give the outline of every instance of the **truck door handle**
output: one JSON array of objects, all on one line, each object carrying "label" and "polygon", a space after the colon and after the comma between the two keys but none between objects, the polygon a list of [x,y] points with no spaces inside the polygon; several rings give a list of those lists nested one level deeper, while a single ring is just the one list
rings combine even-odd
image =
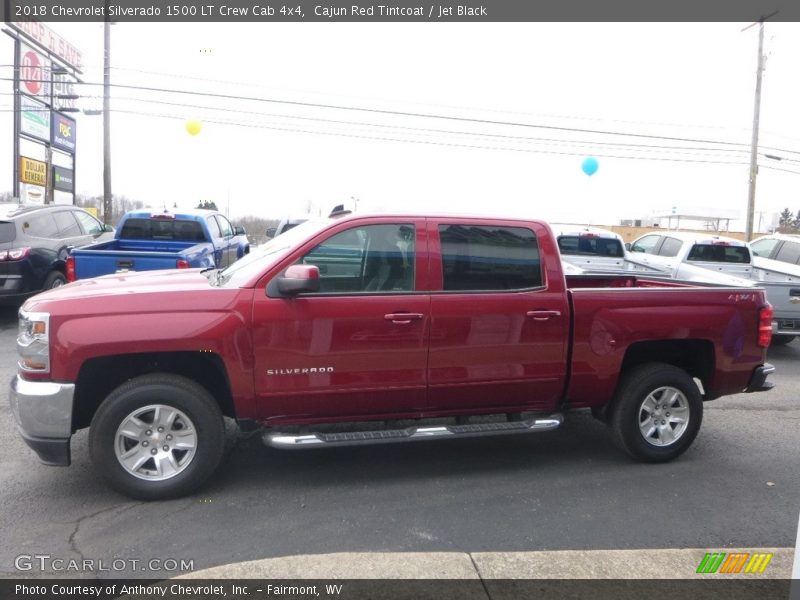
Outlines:
[{"label": "truck door handle", "polygon": [[389,320],[397,324],[408,324],[412,322],[412,320],[419,320],[423,319],[424,315],[420,313],[389,313],[384,316],[385,320]]},{"label": "truck door handle", "polygon": [[534,310],[526,312],[526,316],[536,321],[546,321],[554,317],[560,317],[562,312],[555,310]]}]

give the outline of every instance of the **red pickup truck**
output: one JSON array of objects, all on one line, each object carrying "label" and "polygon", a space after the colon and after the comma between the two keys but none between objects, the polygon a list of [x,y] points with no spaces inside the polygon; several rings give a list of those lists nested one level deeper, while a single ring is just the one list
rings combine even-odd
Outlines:
[{"label": "red pickup truck", "polygon": [[71,434],[88,426],[91,460],[114,488],[135,498],[151,499],[184,495],[201,485],[220,464],[224,443],[223,415],[236,419],[243,431],[263,430],[263,442],[284,449],[547,431],[559,427],[567,410],[586,408],[608,423],[618,444],[635,458],[655,462],[676,458],[691,445],[700,428],[704,401],[735,393],[767,390],[773,367],[764,361],[771,334],[772,311],[763,290],[697,286],[630,275],[565,276],[551,229],[541,221],[419,216],[352,216],[337,220],[310,221],[278,237],[226,269],[126,273],[79,281],[28,300],[20,311],[19,370],[11,385],[10,403],[23,437],[46,464],[69,465]]}]

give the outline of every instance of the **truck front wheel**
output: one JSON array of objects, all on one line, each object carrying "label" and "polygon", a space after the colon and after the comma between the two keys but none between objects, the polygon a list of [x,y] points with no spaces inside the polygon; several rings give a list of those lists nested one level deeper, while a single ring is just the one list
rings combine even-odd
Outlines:
[{"label": "truck front wheel", "polygon": [[635,458],[650,462],[661,462],[668,461],[682,454],[693,443],[702,422],[703,404],[700,393],[694,381],[684,370],[667,364],[653,363],[636,367],[622,376],[612,407],[610,424],[617,444]]},{"label": "truck front wheel", "polygon": [[219,407],[206,389],[187,378],[169,374],[154,374],[137,377],[116,388],[103,402],[93,417],[89,434],[89,448],[92,461],[112,486],[121,493],[137,499],[150,500],[180,496],[190,493],[206,481],[218,466],[223,455],[225,437],[223,418]]}]

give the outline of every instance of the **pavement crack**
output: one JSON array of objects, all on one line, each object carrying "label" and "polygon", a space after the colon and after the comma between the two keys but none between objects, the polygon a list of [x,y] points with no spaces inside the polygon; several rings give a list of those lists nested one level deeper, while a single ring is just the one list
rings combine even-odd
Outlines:
[{"label": "pavement crack", "polygon": [[482,575],[478,566],[475,561],[472,553],[467,553],[472,564],[484,590],[487,599],[491,600],[491,595],[489,591],[485,581]]},{"label": "pavement crack", "polygon": [[[144,504],[144,502],[133,502],[135,503],[119,504],[99,510],[93,513],[79,517],[74,523],[74,528],[68,539],[68,543],[69,549],[80,557],[80,561],[81,569],[86,563],[86,558],[83,553],[78,547],[77,540],[77,536],[83,523],[105,513],[115,510],[119,510],[123,512],[140,505]],[[93,567],[89,572],[96,573]],[[94,564],[93,560],[90,564]]]}]

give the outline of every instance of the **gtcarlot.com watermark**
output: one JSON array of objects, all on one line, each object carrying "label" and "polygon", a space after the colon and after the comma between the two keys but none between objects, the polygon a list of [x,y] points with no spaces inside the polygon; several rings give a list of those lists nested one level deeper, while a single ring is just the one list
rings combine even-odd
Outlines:
[{"label": "gtcarlot.com watermark", "polygon": [[18,571],[27,572],[72,573],[119,572],[128,572],[132,571],[161,573],[188,572],[194,570],[194,559],[157,558],[143,559],[130,558],[96,559],[90,558],[68,559],[46,554],[21,554],[15,557],[14,566]]}]

